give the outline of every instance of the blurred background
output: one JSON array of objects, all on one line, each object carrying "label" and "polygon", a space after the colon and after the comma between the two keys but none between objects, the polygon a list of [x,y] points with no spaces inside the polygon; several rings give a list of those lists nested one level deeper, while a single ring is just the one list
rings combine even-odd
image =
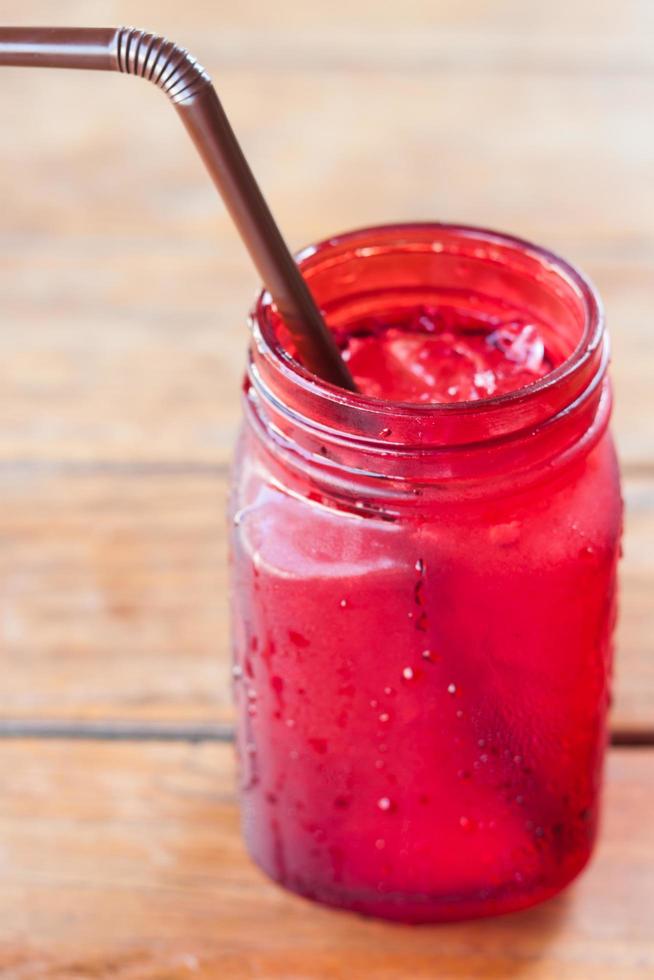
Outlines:
[{"label": "blurred background", "polygon": [[[0,425],[3,640],[4,705],[8,716],[212,718],[228,709],[222,511],[227,466],[239,415],[239,388],[247,341],[246,314],[258,285],[255,272],[175,113],[159,90],[138,79],[108,74],[3,69],[0,93],[0,223],[3,330],[0,334]],[[96,2],[0,4],[1,21],[90,25],[133,24],[164,33],[188,47],[208,69],[276,216],[293,248],[355,226],[408,219],[464,221],[512,232],[560,252],[591,274],[605,300],[614,350],[615,424],[631,509],[618,683],[618,723],[634,729],[651,721],[654,669],[643,645],[654,624],[646,575],[654,572],[654,450],[651,425],[654,358],[651,270],[654,253],[654,47],[654,5],[644,0],[554,0],[546,5],[515,0],[426,0],[298,3]]]},{"label": "blurred background", "polygon": [[[259,284],[246,254],[172,107],[157,89],[138,79],[108,74],[2,69],[0,91],[0,664],[3,694],[0,733],[146,738],[156,730],[168,737],[230,736],[224,506],[247,340],[246,314]],[[558,251],[590,273],[605,300],[614,353],[615,430],[624,469],[628,516],[613,727],[617,744],[654,742],[654,604],[654,498],[652,272],[654,257],[654,4],[648,0],[402,0],[296,0],[216,2],[158,0],[10,3],[0,0],[0,20],[6,24],[134,25],[162,33],[189,48],[208,70],[289,244],[294,248],[356,226],[400,220],[453,220],[508,231]],[[33,882],[69,880],[55,860],[52,825],[21,825],[28,814],[41,813],[70,781],[86,816],[73,824],[85,851],[57,844],[84,880],[93,880],[99,837],[84,837],[96,817],[87,783],[116,803],[107,819],[151,821],[152,800],[167,786],[193,800],[215,780],[216,760],[193,762],[193,776],[174,771],[174,754],[110,755],[110,748],[12,747],[4,741],[16,890],[0,895],[5,934],[81,929],[78,905],[56,914]],[[648,910],[634,882],[646,862],[632,847],[634,878],[592,891],[631,896],[631,946]],[[197,826],[163,798],[162,812],[178,820],[177,856],[186,855]],[[619,785],[632,787],[626,812],[642,812],[641,782],[616,769]],[[95,904],[97,929],[110,936],[116,910]],[[115,858],[129,883],[131,844]],[[207,812],[206,841],[213,840],[214,817]],[[583,921],[609,921],[596,910]]]}]

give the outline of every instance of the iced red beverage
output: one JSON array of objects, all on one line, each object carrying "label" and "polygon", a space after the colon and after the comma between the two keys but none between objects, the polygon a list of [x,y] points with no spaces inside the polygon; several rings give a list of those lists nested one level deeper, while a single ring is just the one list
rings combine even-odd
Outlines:
[{"label": "iced red beverage", "polygon": [[258,303],[245,393],[246,417],[238,450],[232,504],[232,603],[239,752],[246,842],[255,861],[279,883],[309,898],[379,916],[418,923],[508,912],[552,896],[578,873],[590,856],[596,829],[606,726],[621,505],[615,454],[607,427],[610,409],[602,315],[593,287],[565,262],[524,242],[482,231],[435,225],[364,229],[305,252],[302,267],[360,388],[357,396],[320,383],[290,359],[289,341],[266,295]]}]

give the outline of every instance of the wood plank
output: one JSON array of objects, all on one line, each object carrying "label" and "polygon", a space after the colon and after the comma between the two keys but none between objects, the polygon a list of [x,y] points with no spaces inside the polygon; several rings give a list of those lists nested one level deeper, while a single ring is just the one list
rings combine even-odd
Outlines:
[{"label": "wood plank", "polygon": [[[229,680],[229,637],[226,596],[226,525],[224,514],[228,478],[224,470],[159,468],[46,468],[0,469],[0,665],[3,678],[2,719],[41,719],[71,721],[229,722],[232,717]],[[654,609],[651,598],[654,575],[654,479],[631,478],[626,483],[627,518],[613,723],[615,731],[654,730]]]},{"label": "wood plank", "polygon": [[64,476],[27,473],[2,480],[0,571],[3,695],[3,717],[108,719],[219,720],[230,713],[229,686],[224,500],[226,484],[224,475],[115,476],[110,473]]},{"label": "wood plank", "polygon": [[[540,73],[506,68],[507,47],[526,45],[527,25],[513,1],[500,14],[480,2],[471,3],[464,19],[457,4],[410,4],[407,32],[397,37],[395,19],[376,12],[371,41],[364,44],[362,15],[354,17],[353,52],[374,50],[374,38],[411,60],[416,44],[493,49],[496,70],[469,54],[464,71],[453,61],[419,73],[321,62],[320,52],[335,52],[344,35],[341,21],[324,11],[286,13],[308,34],[284,45],[304,52],[301,60],[257,61],[262,49],[273,51],[265,16],[248,44],[254,9],[229,15],[225,32],[217,11],[194,12],[189,38],[217,76],[233,119],[289,239],[295,247],[348,227],[401,219],[434,217],[501,227],[544,243],[588,268],[605,298],[614,339],[618,439],[624,461],[637,467],[654,462],[648,412],[654,343],[649,327],[651,263],[654,256],[654,144],[649,123],[654,96],[654,72],[612,71],[575,77],[558,70]],[[0,174],[3,209],[0,225],[2,311],[6,326],[0,339],[0,458],[225,461],[237,422],[239,385],[246,344],[245,315],[256,289],[256,276],[172,111],[158,92],[137,80],[4,69],[0,129],[9,133]],[[610,4],[611,17],[561,0],[556,8],[567,29],[557,35],[547,16],[528,44],[553,56],[555,41],[585,50],[580,34],[587,30],[600,60],[619,42],[627,69],[645,41],[652,8],[644,3]],[[170,21],[171,33],[182,27],[182,15],[140,3],[104,5],[102,14]],[[94,17],[77,3],[61,3],[55,14],[66,22]],[[275,37],[291,36],[280,18]],[[236,52],[223,68],[222,57],[227,48]]]},{"label": "wood plank", "polygon": [[504,978],[518,974],[526,980],[581,980],[633,980],[651,975],[654,968],[654,938],[651,928],[653,841],[644,815],[654,804],[650,777],[654,750],[614,750],[610,757],[604,826],[598,853],[589,870],[562,897],[524,913],[484,922],[417,928],[394,926],[320,908],[286,893],[269,883],[251,864],[240,841],[230,746],[37,742],[0,743],[4,787],[0,810],[4,868],[0,884],[0,975],[17,980],[43,975],[61,980],[109,976],[124,980],[186,976],[231,978],[264,977],[268,980],[333,980],[356,977],[395,978]]}]

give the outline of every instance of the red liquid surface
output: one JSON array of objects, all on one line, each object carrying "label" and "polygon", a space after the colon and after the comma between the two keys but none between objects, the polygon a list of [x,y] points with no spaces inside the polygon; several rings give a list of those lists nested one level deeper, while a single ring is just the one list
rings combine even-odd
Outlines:
[{"label": "red liquid surface", "polygon": [[408,314],[370,318],[351,326],[341,342],[343,354],[359,390],[369,396],[399,402],[438,403],[477,400],[501,395],[530,384],[547,374],[555,365],[556,359],[545,347],[544,329],[528,319],[515,316],[504,318],[484,318],[453,307],[423,307]]},{"label": "red liquid surface", "polygon": [[[300,495],[289,495],[268,476],[257,440],[246,431],[240,449],[232,554],[236,697],[240,715],[239,744],[246,839],[254,859],[277,881],[310,898],[390,918],[420,922],[493,914],[532,904],[557,892],[587,861],[594,837],[604,739],[620,513],[615,457],[607,434],[586,457],[545,488],[541,485],[480,500],[454,494],[394,523],[347,512]],[[404,401],[469,400],[513,390],[540,378],[561,359],[547,350],[540,325],[513,317],[502,323],[421,307],[409,316],[360,321],[339,338],[359,387],[367,394]]]}]

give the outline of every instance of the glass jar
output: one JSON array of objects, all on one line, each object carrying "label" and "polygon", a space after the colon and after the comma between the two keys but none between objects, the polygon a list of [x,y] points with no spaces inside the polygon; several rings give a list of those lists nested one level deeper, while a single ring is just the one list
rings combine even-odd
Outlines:
[{"label": "glass jar", "polygon": [[595,835],[604,750],[622,506],[616,460],[608,425],[612,398],[606,374],[608,349],[599,299],[591,284],[565,261],[524,241],[480,229],[430,224],[361,229],[305,250],[298,259],[315,297],[336,331],[364,315],[451,298],[479,309],[529,312],[553,326],[549,341],[567,356],[559,367],[526,388],[482,401],[434,405],[389,403],[331,387],[304,371],[283,349],[270,296],[262,294],[252,316],[253,336],[244,390],[245,418],[237,451],[232,495],[231,592],[244,839],[255,862],[278,883],[311,899],[373,915],[410,922],[448,920],[507,912],[551,897],[577,874],[589,859]]}]

